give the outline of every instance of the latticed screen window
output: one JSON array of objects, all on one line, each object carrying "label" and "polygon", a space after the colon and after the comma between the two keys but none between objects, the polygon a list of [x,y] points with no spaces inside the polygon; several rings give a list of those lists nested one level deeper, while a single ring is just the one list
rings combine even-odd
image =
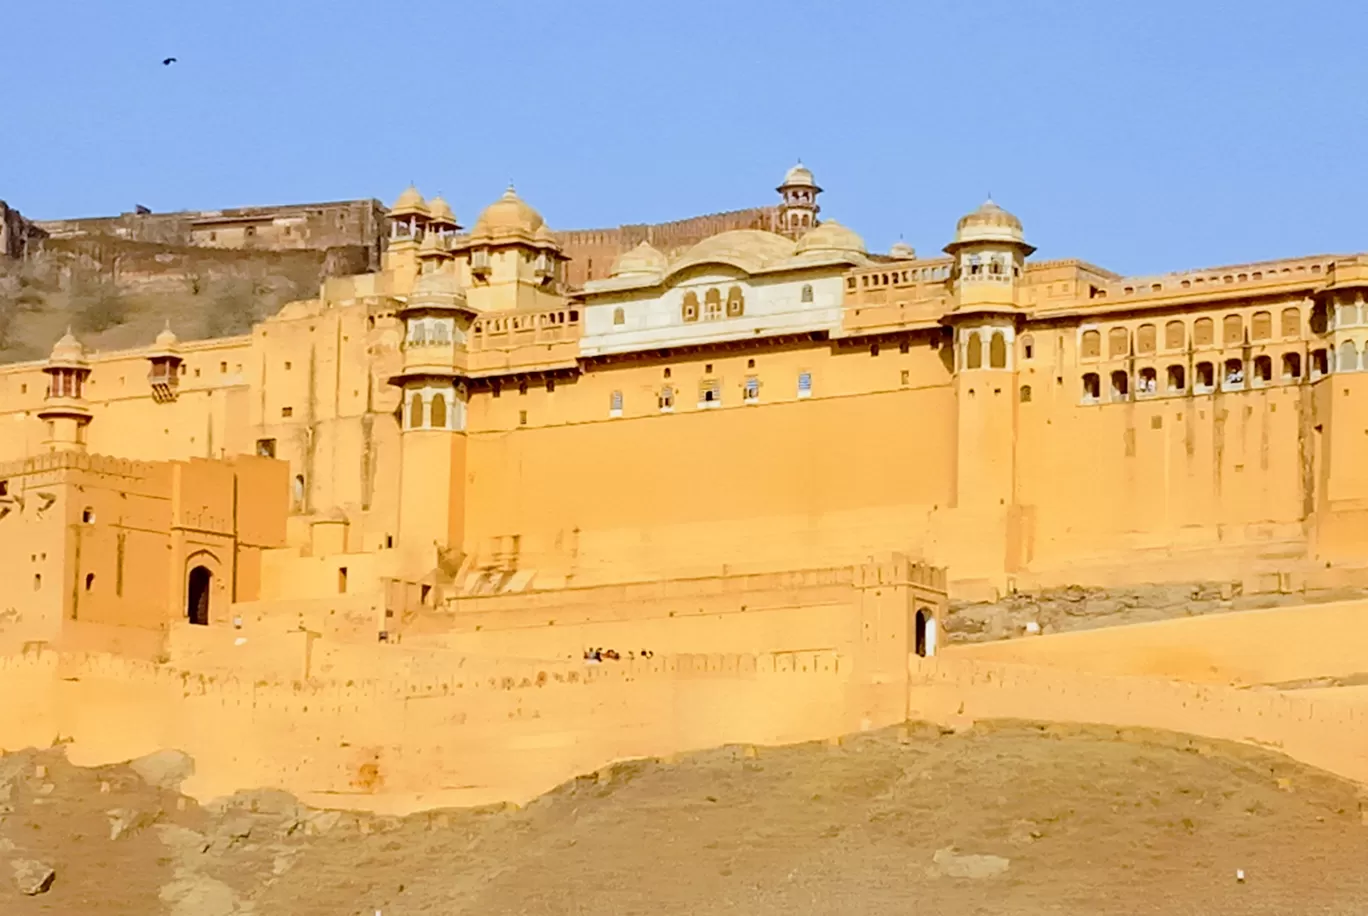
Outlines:
[{"label": "latticed screen window", "polygon": [[759,381],[757,376],[748,376],[745,381],[743,390],[744,392],[743,396],[745,401],[754,401],[758,400],[759,394]]},{"label": "latticed screen window", "polygon": [[810,372],[803,371],[798,375],[798,388],[797,393],[799,398],[810,397],[812,389],[812,377]]},{"label": "latticed screen window", "polygon": [[714,379],[705,379],[700,383],[699,392],[699,402],[700,406],[716,406],[721,404],[721,385],[720,380]]}]

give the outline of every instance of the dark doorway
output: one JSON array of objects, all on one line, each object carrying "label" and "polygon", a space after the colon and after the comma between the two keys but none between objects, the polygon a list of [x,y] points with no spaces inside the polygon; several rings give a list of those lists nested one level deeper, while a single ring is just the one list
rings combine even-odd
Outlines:
[{"label": "dark doorway", "polygon": [[190,623],[196,625],[209,625],[209,604],[210,588],[212,581],[212,572],[204,566],[197,566],[190,571],[188,582],[187,617]]},{"label": "dark doorway", "polygon": [[927,626],[928,616],[925,609],[920,609],[916,612],[915,619],[915,654],[922,657],[926,656],[926,648]]}]

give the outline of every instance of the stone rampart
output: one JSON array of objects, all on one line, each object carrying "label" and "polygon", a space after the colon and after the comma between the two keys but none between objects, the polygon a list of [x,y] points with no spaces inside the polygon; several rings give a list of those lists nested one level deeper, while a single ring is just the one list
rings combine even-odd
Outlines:
[{"label": "stone rampart", "polygon": [[1157,729],[1257,745],[1276,750],[1300,761],[1359,782],[1368,782],[1368,707],[1268,688],[1245,689],[1215,684],[1197,684],[1151,677],[1102,675],[1062,669],[942,656],[935,659],[910,659],[909,718],[960,726],[976,719],[1013,719]]}]

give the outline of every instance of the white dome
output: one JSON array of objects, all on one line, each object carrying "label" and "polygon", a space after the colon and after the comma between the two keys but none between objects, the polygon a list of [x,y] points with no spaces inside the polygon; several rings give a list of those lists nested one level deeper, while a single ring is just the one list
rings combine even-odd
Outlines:
[{"label": "white dome", "polygon": [[615,260],[610,273],[614,277],[619,277],[656,274],[665,270],[669,261],[664,254],[644,240],[629,251],[621,253]]}]

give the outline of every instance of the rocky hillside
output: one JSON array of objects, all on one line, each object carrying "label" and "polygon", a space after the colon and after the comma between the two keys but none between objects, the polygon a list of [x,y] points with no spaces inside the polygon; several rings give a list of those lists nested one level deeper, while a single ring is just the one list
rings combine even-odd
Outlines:
[{"label": "rocky hillside", "polygon": [[438,811],[398,818],[306,809],[281,792],[251,791],[201,807],[174,789],[193,764],[168,752],[127,765],[82,769],[68,764],[59,748],[0,757],[0,911],[9,916],[40,914],[211,916],[435,916],[610,913],[623,916],[936,913],[1051,914],[1360,914],[1368,910],[1368,830],[1355,787],[1264,751],[1158,733],[999,723],[956,734],[915,727],[869,734],[840,744],[764,749],[726,748],[674,760],[622,764],[563,786],[526,807]]},{"label": "rocky hillside", "polygon": [[93,349],[106,350],[147,345],[168,320],[181,340],[228,336],[242,333],[292,299],[316,297],[323,276],[364,270],[366,252],[341,249],[326,251],[250,251],[180,247],[109,239],[47,240],[42,255],[23,262],[0,260],[0,363],[41,358],[69,325]]}]

